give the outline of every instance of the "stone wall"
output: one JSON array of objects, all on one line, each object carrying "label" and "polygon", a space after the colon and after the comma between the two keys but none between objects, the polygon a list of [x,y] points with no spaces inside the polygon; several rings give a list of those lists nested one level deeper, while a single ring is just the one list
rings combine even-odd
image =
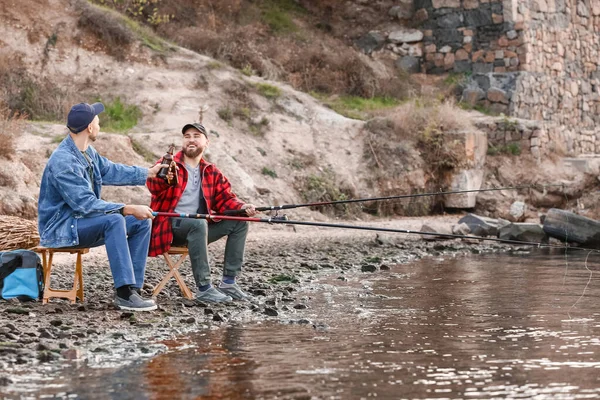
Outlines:
[{"label": "stone wall", "polygon": [[415,19],[422,21],[420,27],[424,33],[423,46],[424,53],[423,68],[425,73],[464,72],[483,73],[517,71],[524,60],[523,35],[524,24],[520,22],[516,23],[504,17],[504,0],[415,0]]},{"label": "stone wall", "polygon": [[541,121],[540,134],[528,145],[538,157],[558,149],[569,154],[600,153],[600,22],[600,0],[414,0],[414,19],[418,21],[423,35],[420,65],[422,73],[467,73],[471,77],[462,97],[464,101],[498,113],[502,112],[512,117]]}]

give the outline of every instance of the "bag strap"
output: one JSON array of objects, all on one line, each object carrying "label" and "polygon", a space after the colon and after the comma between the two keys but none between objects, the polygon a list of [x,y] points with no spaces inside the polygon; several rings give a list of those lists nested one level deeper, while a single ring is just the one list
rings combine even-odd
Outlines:
[{"label": "bag strap", "polygon": [[0,281],[1,283],[4,279],[6,277],[16,270],[22,263],[22,256],[20,255],[16,255],[12,260],[1,265],[0,266]]}]

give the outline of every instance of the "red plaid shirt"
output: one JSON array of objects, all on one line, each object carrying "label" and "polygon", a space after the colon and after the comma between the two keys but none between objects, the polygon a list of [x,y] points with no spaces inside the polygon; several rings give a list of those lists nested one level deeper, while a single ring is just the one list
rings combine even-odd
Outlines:
[{"label": "red plaid shirt", "polygon": [[[226,210],[238,210],[244,205],[231,190],[231,184],[218,168],[201,158],[200,164],[203,196],[206,202],[208,213],[222,213]],[[152,196],[150,206],[153,211],[166,212],[173,212],[183,193],[187,184],[188,176],[187,170],[183,164],[183,154],[180,150],[173,158],[179,168],[178,173],[179,185],[170,187],[162,178],[148,178],[146,184]],[[153,221],[151,238],[149,250],[149,256],[154,257],[164,253],[170,249],[173,238],[171,223],[171,217],[156,216]]]}]

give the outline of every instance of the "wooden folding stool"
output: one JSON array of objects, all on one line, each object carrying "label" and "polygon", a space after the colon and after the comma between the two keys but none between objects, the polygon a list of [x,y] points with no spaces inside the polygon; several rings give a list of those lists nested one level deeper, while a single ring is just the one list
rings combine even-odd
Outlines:
[{"label": "wooden folding stool", "polygon": [[[82,272],[82,255],[89,252],[89,248],[48,248],[39,246],[33,249],[36,252],[41,254],[44,274],[44,290],[42,303],[46,305],[51,298],[67,298],[73,305],[78,297],[82,303],[84,300],[83,277]],[[50,288],[52,266],[54,253],[64,253],[77,254],[75,268],[74,282],[71,290],[59,290]]]},{"label": "wooden folding stool", "polygon": [[[187,286],[179,272],[179,268],[185,260],[188,255],[188,251],[187,247],[171,247],[169,251],[162,254],[169,269],[169,271],[154,289],[153,292],[153,297],[157,296],[167,283],[171,277],[174,277],[178,284],[184,296],[189,299],[193,299],[195,297]],[[171,255],[179,255],[179,258],[175,263]]]}]

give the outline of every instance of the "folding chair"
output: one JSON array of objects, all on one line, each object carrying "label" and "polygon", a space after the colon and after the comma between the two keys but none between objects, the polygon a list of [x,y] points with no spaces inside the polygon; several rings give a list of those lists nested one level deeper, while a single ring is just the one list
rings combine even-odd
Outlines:
[{"label": "folding chair", "polygon": [[[169,271],[154,289],[153,292],[153,297],[156,297],[160,293],[171,277],[174,277],[178,284],[184,296],[189,299],[193,299],[195,297],[187,286],[179,272],[179,268],[185,260],[188,255],[188,251],[187,247],[171,247],[169,251],[163,254],[164,259],[169,268]],[[179,255],[179,258],[175,263],[171,255]]]}]

